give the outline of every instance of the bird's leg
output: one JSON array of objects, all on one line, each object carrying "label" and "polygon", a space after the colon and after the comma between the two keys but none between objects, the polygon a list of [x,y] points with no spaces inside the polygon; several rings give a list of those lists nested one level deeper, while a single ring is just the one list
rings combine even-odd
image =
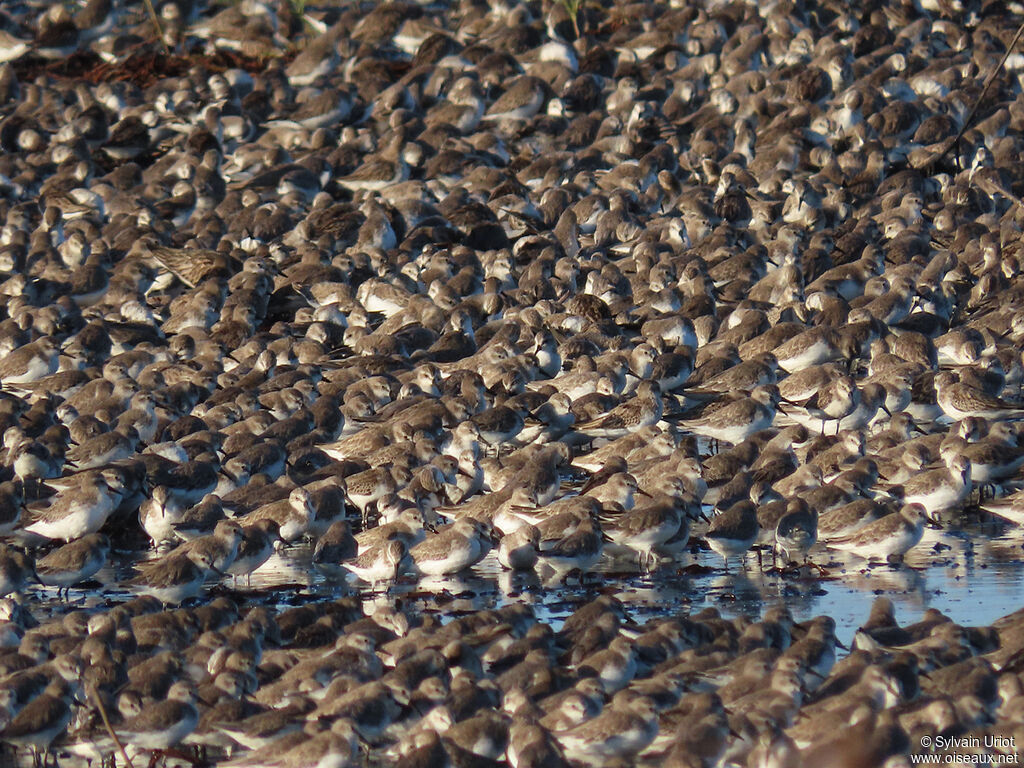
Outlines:
[{"label": "bird's leg", "polygon": [[805,556],[804,564],[813,568],[817,570],[819,577],[829,576],[829,571],[822,566],[818,564],[814,563],[809,560],[809,557]]},{"label": "bird's leg", "polygon": [[186,761],[193,766],[199,765],[202,761],[194,754],[190,754],[174,747],[166,750],[161,750],[160,754],[166,764],[168,756]]}]

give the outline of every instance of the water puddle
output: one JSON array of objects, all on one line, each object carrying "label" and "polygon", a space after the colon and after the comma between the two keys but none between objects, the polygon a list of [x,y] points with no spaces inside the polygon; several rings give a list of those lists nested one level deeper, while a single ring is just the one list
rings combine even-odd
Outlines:
[{"label": "water puddle", "polygon": [[[835,618],[840,639],[846,644],[866,618],[875,596],[886,595],[893,600],[899,622],[916,622],[927,608],[937,609],[962,625],[983,625],[1020,607],[1024,600],[1024,529],[998,523],[944,531],[926,531],[925,538],[901,564],[873,564],[817,545],[810,560],[826,569],[822,577],[810,569],[781,573],[772,567],[767,552],[760,566],[756,553],[748,553],[741,569],[735,561],[726,573],[717,554],[694,547],[676,563],[664,563],[651,573],[641,573],[631,561],[606,558],[581,582],[574,576],[562,584],[542,580],[537,574],[504,572],[493,553],[466,574],[428,581],[406,576],[388,589],[373,588],[341,572],[324,573],[313,568],[309,545],[293,546],[275,555],[246,582],[233,585],[230,579],[210,587],[210,593],[233,592],[246,601],[282,607],[358,593],[369,608],[378,603],[397,603],[436,615],[443,621],[467,611],[491,608],[515,601],[531,603],[539,617],[557,627],[574,610],[600,593],[611,594],[623,601],[637,621],[682,611],[696,612],[712,606],[728,617],[758,618],[766,606],[784,603],[799,622],[824,613]],[[72,590],[70,603],[57,600],[54,589],[38,589],[31,605],[38,618],[74,607],[97,608],[130,599],[133,595],[119,586],[132,574],[132,564],[143,558],[137,553],[119,553],[96,578],[100,583],[90,590]]]}]

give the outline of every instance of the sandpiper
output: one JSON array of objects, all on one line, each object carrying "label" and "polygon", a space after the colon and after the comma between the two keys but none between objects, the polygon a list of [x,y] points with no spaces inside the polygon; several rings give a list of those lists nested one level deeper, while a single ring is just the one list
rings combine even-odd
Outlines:
[{"label": "sandpiper", "polygon": [[360,579],[374,585],[383,582],[392,582],[408,569],[411,563],[410,553],[406,544],[401,538],[393,538],[371,548],[341,564],[348,570]]},{"label": "sandpiper", "polygon": [[123,722],[118,728],[124,741],[132,746],[150,750],[166,750],[175,746],[195,729],[199,721],[199,713],[196,707],[196,693],[191,683],[179,681],[171,685],[164,700],[153,703],[143,708],[139,713]]},{"label": "sandpiper", "polygon": [[398,488],[391,470],[388,466],[378,466],[350,476],[345,479],[345,492],[348,499],[359,510],[363,521],[367,520],[369,506],[390,493],[394,493]]},{"label": "sandpiper", "polygon": [[67,463],[80,471],[104,466],[133,456],[139,443],[139,436],[134,427],[130,426],[123,432],[116,429],[97,436],[69,450],[67,454]]},{"label": "sandpiper", "polygon": [[16,529],[21,519],[24,500],[24,493],[23,484],[18,480],[0,483],[0,536],[7,536]]},{"label": "sandpiper", "polygon": [[502,536],[499,542],[497,554],[498,562],[502,567],[514,570],[529,570],[538,562],[538,549],[540,542],[540,531],[534,525],[526,524],[513,531]]},{"label": "sandpiper", "polygon": [[153,243],[148,250],[157,264],[190,288],[195,288],[207,278],[230,275],[230,262],[226,256],[218,252],[199,248],[172,248]]},{"label": "sandpiper", "polygon": [[616,505],[628,511],[634,507],[639,486],[635,477],[627,472],[620,472],[607,477],[603,483],[597,485],[591,484],[584,496],[593,499],[603,506]]},{"label": "sandpiper", "polygon": [[5,742],[17,746],[26,746],[31,747],[38,761],[40,753],[48,753],[51,745],[56,738],[64,733],[71,721],[72,713],[70,705],[73,691],[68,682],[58,677],[48,684],[43,692],[28,702],[6,726],[0,735]]},{"label": "sandpiper", "polygon": [[281,540],[278,523],[274,520],[265,517],[241,528],[241,538],[234,561],[228,566],[227,573],[237,580],[239,576],[246,576],[247,580],[251,580],[251,574],[270,559],[274,551],[275,545]]},{"label": "sandpiper", "polygon": [[1024,450],[1018,444],[1018,434],[1009,423],[1004,422],[992,426],[985,438],[962,446],[963,455],[970,461],[972,484],[981,485],[1010,476],[1024,465]]},{"label": "sandpiper", "polygon": [[683,522],[683,499],[679,496],[666,494],[655,498],[649,502],[614,517],[604,526],[605,533],[614,542],[635,551],[639,556],[642,567],[649,568],[655,559],[654,550],[658,549],[678,533]]},{"label": "sandpiper", "polygon": [[278,740],[260,750],[245,754],[225,765],[258,768],[299,768],[303,766],[320,766],[324,768],[348,765],[355,760],[358,753],[358,736],[350,720],[338,717],[331,725],[331,729],[310,735],[298,732],[296,740],[283,743],[284,739]]},{"label": "sandpiper", "polygon": [[828,547],[848,551],[868,560],[884,560],[901,557],[921,540],[927,515],[924,507],[920,504],[909,504],[902,507],[898,513],[891,514],[864,526],[846,538],[833,538],[828,543]]},{"label": "sandpiper", "polygon": [[360,554],[371,548],[379,545],[391,538],[401,538],[410,548],[423,541],[427,533],[424,527],[424,521],[422,513],[417,508],[408,508],[403,510],[391,522],[387,522],[361,532],[355,536]]},{"label": "sandpiper", "polygon": [[278,524],[280,538],[286,542],[296,541],[306,533],[315,514],[311,495],[308,490],[302,487],[296,487],[290,492],[286,500],[265,504],[237,520],[243,526],[250,525],[260,520],[272,520]]},{"label": "sandpiper", "polygon": [[300,731],[303,725],[302,717],[314,708],[314,702],[306,696],[296,691],[285,696],[274,708],[258,712],[235,723],[227,723],[217,726],[219,730],[243,747],[250,750],[261,749],[268,746],[281,737]]},{"label": "sandpiper", "polygon": [[814,365],[819,365],[839,358],[839,351],[834,342],[832,330],[825,328],[812,328],[797,335],[772,350],[780,368],[789,373],[794,373]]},{"label": "sandpiper", "polygon": [[4,29],[0,34],[0,63],[16,60],[30,50],[31,46],[30,41],[19,38]]},{"label": "sandpiper", "polygon": [[171,521],[172,532],[180,539],[190,541],[213,532],[217,524],[225,519],[226,515],[220,497],[212,493],[208,493],[199,502],[178,515],[176,520]]},{"label": "sandpiper", "polygon": [[935,376],[934,383],[937,403],[947,417],[955,421],[970,417],[982,417],[993,421],[1005,418],[1019,418],[1024,415],[1024,409],[1018,404],[1013,404],[963,383],[958,380],[955,374],[949,371],[942,371]]},{"label": "sandpiper", "polygon": [[778,390],[773,386],[756,387],[750,395],[717,408],[707,415],[699,418],[680,422],[680,426],[689,431],[717,441],[736,445],[751,435],[772,425],[774,420],[778,401]]},{"label": "sandpiper", "polygon": [[58,548],[37,560],[35,567],[39,581],[46,586],[58,586],[58,593],[92,577],[106,564],[111,548],[110,542],[106,535],[99,533],[92,533]]},{"label": "sandpiper", "polygon": [[645,697],[636,697],[609,707],[596,717],[557,735],[568,758],[588,763],[603,763],[609,760],[626,758],[631,759],[652,742],[657,733],[657,712],[653,701]]},{"label": "sandpiper", "polygon": [[166,486],[159,485],[152,489],[150,497],[141,504],[139,510],[140,523],[154,546],[178,541],[174,528],[174,523],[178,521],[185,510],[174,498]]},{"label": "sandpiper", "polygon": [[596,564],[603,552],[603,539],[599,524],[589,515],[580,515],[570,514],[571,522],[565,527],[554,528],[538,524],[541,534],[539,562],[548,567],[553,571],[557,580],[563,579],[574,570],[580,574],[580,578]]},{"label": "sandpiper", "polygon": [[57,372],[60,345],[56,338],[47,336],[20,347],[4,357],[0,365],[0,384],[7,386],[29,384]]},{"label": "sandpiper", "polygon": [[818,514],[816,510],[804,507],[785,514],[778,522],[775,532],[775,543],[780,549],[784,550],[788,559],[795,562],[798,557],[806,558],[809,551],[817,541],[818,533]]},{"label": "sandpiper", "polygon": [[121,500],[121,492],[116,487],[112,487],[105,476],[97,471],[84,477],[81,483],[61,492],[48,506],[41,508],[30,507],[30,523],[23,528],[24,533],[47,538],[68,541],[99,531]]},{"label": "sandpiper", "polygon": [[454,574],[479,562],[491,548],[491,538],[486,525],[473,520],[461,519],[447,526],[443,527],[410,550],[410,554],[415,569],[420,573],[430,576],[440,576]]},{"label": "sandpiper", "polygon": [[929,518],[933,519],[945,511],[958,508],[963,504],[969,495],[972,487],[971,474],[971,462],[961,451],[964,444],[960,441],[950,443],[943,447],[943,457],[946,463],[946,467],[922,472],[910,478],[903,484],[903,499],[906,504],[918,503],[924,507]]},{"label": "sandpiper", "polygon": [[853,379],[847,376],[840,376],[829,381],[816,391],[813,396],[799,403],[800,409],[782,407],[785,413],[799,423],[811,428],[820,422],[822,435],[829,431],[837,433],[842,420],[853,412],[859,403],[861,394]]},{"label": "sandpiper", "polygon": [[861,499],[833,509],[821,515],[818,521],[818,533],[820,538],[826,541],[832,538],[842,538],[851,535],[864,526],[879,519],[891,511],[882,504],[872,499]]},{"label": "sandpiper", "polygon": [[590,437],[619,438],[637,429],[656,424],[662,416],[663,405],[659,383],[652,381],[641,381],[636,390],[635,397],[617,406],[606,414],[590,421],[574,425],[576,430]]},{"label": "sandpiper", "polygon": [[34,565],[32,559],[22,552],[6,544],[0,544],[0,597],[13,593],[22,591],[30,579],[34,578]]},{"label": "sandpiper", "polygon": [[751,501],[740,501],[713,518],[704,537],[710,547],[724,559],[727,571],[729,556],[740,556],[752,547],[759,533],[756,508]]},{"label": "sandpiper", "polygon": [[239,546],[244,536],[242,526],[234,520],[222,520],[215,525],[214,533],[189,540],[182,544],[170,554],[183,553],[202,552],[206,554],[214,572],[219,573],[226,571],[234,561],[237,555]]},{"label": "sandpiper", "polygon": [[336,566],[343,561],[355,558],[359,553],[359,545],[352,533],[349,523],[343,519],[332,523],[324,535],[317,539],[314,548],[312,559],[313,564],[317,567],[329,567]]},{"label": "sandpiper", "polygon": [[207,576],[213,570],[212,557],[208,552],[198,550],[193,552],[171,554],[158,560],[140,564],[139,568],[141,575],[127,582],[128,586],[144,594],[151,595],[165,604],[178,604],[198,595]]}]

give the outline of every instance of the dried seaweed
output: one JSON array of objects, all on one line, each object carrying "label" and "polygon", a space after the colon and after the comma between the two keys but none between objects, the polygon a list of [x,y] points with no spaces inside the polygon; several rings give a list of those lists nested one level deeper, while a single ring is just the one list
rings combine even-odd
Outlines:
[{"label": "dried seaweed", "polygon": [[90,83],[127,81],[143,89],[165,78],[179,77],[196,67],[201,67],[211,74],[233,69],[241,69],[251,73],[265,71],[268,61],[266,57],[249,57],[237,52],[222,50],[209,54],[196,52],[167,54],[161,51],[155,43],[147,43],[140,46],[121,61],[107,62],[93,51],[81,50],[61,60],[51,61],[28,57],[14,64],[18,79],[29,80],[41,75],[64,79],[84,80]]}]

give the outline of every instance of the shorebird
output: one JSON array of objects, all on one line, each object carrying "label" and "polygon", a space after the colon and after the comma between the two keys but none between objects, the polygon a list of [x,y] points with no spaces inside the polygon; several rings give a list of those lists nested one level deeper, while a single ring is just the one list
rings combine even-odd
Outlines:
[{"label": "shorebird", "polygon": [[5,30],[0,33],[0,63],[16,60],[30,50],[31,46],[30,41],[19,38]]},{"label": "shorebird", "polygon": [[514,570],[531,570],[538,560],[538,550],[540,543],[540,530],[530,524],[525,524],[513,531],[502,536],[498,543],[497,559],[502,567]]},{"label": "shorebird", "polygon": [[288,693],[273,709],[259,711],[252,715],[233,723],[225,723],[218,726],[218,730],[227,735],[232,740],[244,748],[250,750],[263,749],[283,737],[300,731],[302,727],[302,717],[314,708],[314,703],[308,697],[297,692]]},{"label": "shorebird", "polygon": [[24,491],[23,484],[18,480],[0,483],[0,537],[8,535],[16,529],[21,519],[24,501]]},{"label": "shorebird", "polygon": [[793,561],[802,556],[805,560],[809,551],[817,541],[818,533],[818,511],[808,508],[790,511],[780,519],[775,530],[775,542],[779,549],[784,550],[788,559]]},{"label": "shorebird", "polygon": [[121,501],[121,490],[99,471],[83,476],[81,482],[60,493],[45,507],[29,507],[29,523],[22,528],[23,533],[39,537],[69,541],[99,531]]},{"label": "shorebird", "polygon": [[47,336],[19,347],[4,357],[0,364],[0,384],[6,388],[17,385],[30,384],[56,372],[59,364],[60,344],[56,338]]},{"label": "shorebird", "polygon": [[240,545],[244,538],[243,528],[239,523],[233,520],[222,520],[217,523],[213,533],[186,541],[170,554],[181,553],[187,554],[195,552],[203,552],[208,558],[214,572],[226,572],[236,559]]},{"label": "shorebird", "polygon": [[903,499],[906,504],[919,504],[924,507],[929,518],[936,519],[941,513],[958,508],[965,502],[972,489],[971,460],[962,454],[963,441],[951,443],[943,447],[943,457],[946,467],[921,472],[909,478],[903,485]]},{"label": "shorebird", "polygon": [[554,517],[547,521],[553,525],[538,524],[541,536],[538,558],[540,563],[552,570],[557,580],[565,579],[572,571],[578,571],[581,582],[583,577],[599,560],[603,551],[603,535],[598,522],[594,520],[591,514],[566,513],[567,520],[563,523]]},{"label": "shorebird", "polygon": [[752,547],[759,533],[756,508],[752,502],[742,501],[733,505],[713,518],[704,537],[710,547],[724,559],[727,571],[729,556],[741,556]]},{"label": "shorebird", "polygon": [[842,420],[852,414],[859,404],[861,397],[861,392],[852,378],[847,376],[840,376],[830,380],[824,384],[810,397],[796,404],[800,408],[792,408],[781,404],[780,408],[787,416],[811,429],[820,421],[822,435],[826,434],[827,427],[832,426],[832,430],[838,435]]},{"label": "shorebird", "polygon": [[191,682],[178,681],[171,685],[164,700],[155,702],[145,707],[137,714],[123,722],[118,728],[122,738],[128,744],[150,750],[167,750],[177,745],[196,728],[199,722],[199,712],[196,706],[196,694]]},{"label": "shorebird", "polygon": [[[28,488],[39,494],[41,481],[59,477],[63,469],[64,459],[59,453],[55,455],[42,441],[23,436],[11,445],[7,455],[7,464],[12,466],[15,478],[22,484],[22,488]],[[17,427],[7,431],[20,431]]]},{"label": "shorebird", "polygon": [[748,397],[744,397],[716,408],[707,415],[694,419],[680,421],[680,427],[690,432],[707,437],[713,440],[736,445],[751,435],[772,425],[775,418],[778,401],[778,390],[773,386],[756,387]]},{"label": "shorebird", "polygon": [[947,417],[955,421],[970,417],[981,417],[995,421],[1006,418],[1019,418],[1024,416],[1024,409],[1018,404],[1009,403],[999,398],[960,382],[952,372],[942,371],[935,375],[934,381],[937,403]]},{"label": "shorebird", "polygon": [[286,500],[272,502],[261,506],[236,521],[244,527],[262,520],[273,520],[277,525],[280,538],[286,542],[292,542],[303,536],[309,528],[311,522],[315,515],[310,492],[302,487],[296,487],[290,492]]},{"label": "shorebird", "polygon": [[374,585],[383,582],[393,582],[413,564],[406,543],[400,538],[396,537],[383,542],[340,564],[360,579]]},{"label": "shorebird", "polygon": [[313,735],[299,734],[299,738],[287,744],[274,743],[261,750],[243,755],[235,761],[230,761],[225,765],[238,766],[252,766],[252,768],[290,768],[294,766],[314,765],[319,766],[341,766],[349,764],[356,759],[358,752],[358,736],[350,721],[344,718],[339,718],[332,723],[330,729]]},{"label": "shorebird", "polygon": [[217,524],[225,519],[226,515],[221,499],[215,494],[211,493],[205,495],[199,503],[194,505],[178,515],[176,520],[171,523],[172,532],[179,539],[190,541],[213,532]]},{"label": "shorebird", "polygon": [[620,703],[614,703],[598,716],[556,736],[569,758],[592,764],[599,764],[614,759],[631,759],[652,742],[657,734],[657,713],[653,701],[645,697],[639,696]]},{"label": "shorebird", "polygon": [[356,557],[359,553],[359,546],[347,521],[340,520],[332,523],[324,535],[318,538],[314,546],[312,561],[316,567],[329,567],[336,566],[343,561]]},{"label": "shorebird", "polygon": [[854,533],[844,538],[833,538],[827,543],[829,547],[851,552],[867,560],[885,560],[901,557],[921,540],[927,516],[925,508],[919,504],[909,504],[902,507],[898,513],[890,514],[862,527]]},{"label": "shorebird", "polygon": [[140,575],[126,583],[130,588],[154,597],[164,604],[179,604],[198,595],[206,578],[213,570],[212,557],[210,553],[200,550],[171,554],[165,557],[139,565]]},{"label": "shorebird", "polygon": [[28,555],[6,544],[0,543],[0,597],[13,593],[21,592],[30,580],[35,578],[34,563]]},{"label": "shorebird", "polygon": [[91,578],[106,564],[111,546],[107,536],[99,533],[92,533],[59,547],[36,561],[35,568],[37,577],[42,584],[49,586],[58,586],[58,596],[62,588],[66,591],[74,585]]},{"label": "shorebird", "polygon": [[13,717],[0,734],[6,743],[16,746],[27,746],[31,748],[37,763],[42,755],[48,754],[53,741],[65,732],[72,719],[71,700],[74,691],[67,681],[58,677],[48,684],[43,692],[34,698]]},{"label": "shorebird", "polygon": [[1018,445],[1018,434],[1011,424],[1003,422],[992,426],[984,438],[961,447],[962,451],[971,464],[971,479],[973,484],[981,485],[1005,478],[1016,472],[1024,463],[1024,448]]},{"label": "shorebird", "polygon": [[150,498],[144,501],[139,508],[139,517],[141,526],[150,538],[154,546],[178,541],[174,529],[174,524],[184,512],[182,506],[176,503],[168,490],[165,486],[157,486],[150,492]]},{"label": "shorebird", "polygon": [[149,252],[158,266],[190,288],[195,288],[206,279],[212,277],[229,277],[231,273],[230,261],[225,255],[218,252],[199,248],[172,248],[153,243],[149,247]]},{"label": "shorebird", "polygon": [[351,475],[345,479],[344,487],[347,498],[359,511],[365,525],[368,515],[369,506],[385,496],[399,490],[390,467],[386,466],[379,466]]},{"label": "shorebird", "polygon": [[639,556],[641,567],[649,569],[656,558],[654,551],[660,548],[680,532],[680,527],[684,525],[689,528],[688,519],[684,524],[684,501],[680,494],[663,494],[642,505],[620,514],[612,516],[603,525],[604,532],[611,541],[635,551]]},{"label": "shorebird", "polygon": [[440,576],[454,574],[479,562],[491,548],[491,537],[486,525],[473,520],[461,519],[447,526],[443,527],[410,550],[414,569],[419,573],[430,576]]},{"label": "shorebird", "polygon": [[410,548],[424,540],[426,533],[422,512],[415,508],[409,508],[402,511],[391,521],[363,531],[355,536],[358,547],[358,553],[361,554],[371,548],[379,545],[391,538],[401,538]]},{"label": "shorebird", "polygon": [[241,537],[234,560],[227,568],[227,572],[236,580],[243,575],[251,582],[251,574],[271,558],[277,543],[281,541],[279,525],[274,519],[264,518],[243,526],[241,530]]},{"label": "shorebird", "polygon": [[820,516],[818,520],[818,534],[822,541],[827,541],[833,538],[845,538],[855,533],[861,528],[893,511],[882,504],[872,499],[861,499],[828,511]]},{"label": "shorebird", "polygon": [[637,387],[634,398],[623,403],[601,417],[575,425],[575,430],[591,438],[600,437],[615,439],[630,433],[637,429],[656,424],[660,420],[663,410],[660,387],[658,383],[653,381],[642,381]]},{"label": "shorebird", "polygon": [[818,365],[837,359],[840,355],[832,337],[832,329],[818,328],[812,328],[797,335],[775,348],[772,352],[777,361],[779,368],[791,374],[802,370],[811,366]]}]

